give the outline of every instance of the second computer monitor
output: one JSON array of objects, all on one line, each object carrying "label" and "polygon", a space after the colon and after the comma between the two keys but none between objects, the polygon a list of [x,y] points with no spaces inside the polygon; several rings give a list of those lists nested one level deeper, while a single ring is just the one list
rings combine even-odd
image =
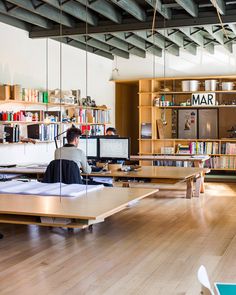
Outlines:
[{"label": "second computer monitor", "polygon": [[98,151],[97,138],[90,138],[81,137],[79,141],[79,148],[83,150],[87,157],[87,158],[92,159],[97,159],[98,157]]},{"label": "second computer monitor", "polygon": [[113,159],[122,160],[129,159],[130,155],[130,145],[129,138],[125,138],[119,137],[115,138],[109,137],[110,138],[103,137],[99,139],[99,158],[102,159]]}]

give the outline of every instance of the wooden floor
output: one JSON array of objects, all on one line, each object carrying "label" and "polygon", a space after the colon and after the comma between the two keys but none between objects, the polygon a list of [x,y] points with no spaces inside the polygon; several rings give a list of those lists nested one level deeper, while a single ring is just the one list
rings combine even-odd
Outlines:
[{"label": "wooden floor", "polygon": [[129,294],[144,295],[179,295],[190,294],[195,295],[200,293],[200,286],[196,277],[197,268],[202,264],[207,267],[211,280],[236,282],[236,184],[221,184],[211,183],[206,185],[206,194],[199,199],[186,200],[183,191],[176,192],[168,191],[159,193],[158,197],[146,198],[134,206],[107,219],[105,223],[95,225],[93,233],[86,231],[78,231],[74,234],[60,229],[51,230],[47,228],[34,226],[17,226],[0,224],[0,231],[6,236],[0,242],[0,294],[43,294],[56,294],[79,295],[83,294],[124,295]]}]

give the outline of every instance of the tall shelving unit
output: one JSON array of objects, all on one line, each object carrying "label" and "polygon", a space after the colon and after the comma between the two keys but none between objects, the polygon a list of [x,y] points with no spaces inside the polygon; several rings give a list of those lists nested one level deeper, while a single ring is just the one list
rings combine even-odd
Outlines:
[{"label": "tall shelving unit", "polygon": [[[116,85],[116,99],[118,102],[125,98],[128,101],[132,102],[136,100],[136,94],[138,97],[138,105],[137,109],[138,117],[137,125],[138,131],[138,136],[131,134],[134,145],[138,141],[138,155],[155,155],[162,154],[161,147],[172,147],[176,155],[178,144],[188,145],[192,142],[198,143],[202,141],[205,145],[207,142],[218,143],[219,149],[218,153],[209,153],[212,161],[217,158],[220,165],[211,167],[214,170],[235,171],[236,165],[236,153],[225,154],[222,150],[222,146],[228,144],[236,145],[236,138],[228,138],[229,133],[225,132],[235,124],[236,110],[236,76],[230,75],[226,76],[197,76],[148,78],[132,80],[119,80],[115,81]],[[193,108],[210,108],[217,108],[219,115],[219,137],[211,139],[201,139],[197,138],[193,139],[187,139],[177,138],[177,134],[173,134],[172,122],[174,113],[179,109],[190,109]],[[180,104],[190,99],[193,91],[182,91],[182,81],[199,80],[200,86],[196,93],[201,93],[212,92],[216,94],[216,99],[219,105],[209,106],[184,106]],[[134,121],[130,121],[129,114],[119,112],[120,116],[116,116],[116,126],[122,126],[117,130],[121,135],[125,134],[122,128],[123,122],[126,122],[126,130],[130,126],[134,127]],[[141,123],[151,123],[151,138],[141,138]],[[217,90],[213,91],[204,91],[204,80],[217,80]],[[157,132],[157,120],[168,122],[163,127],[163,139],[159,138]],[[234,82],[234,89],[229,91],[222,90],[221,82]],[[164,97],[165,102],[169,100],[169,105],[164,105],[154,106],[154,99]],[[136,84],[137,93],[132,92],[128,90]],[[141,161],[141,165],[150,165],[151,161]],[[235,160],[235,167],[231,168],[232,164],[232,159]]]},{"label": "tall shelving unit", "polygon": [[[236,152],[230,153],[230,147],[236,147],[236,138],[226,138],[227,134],[225,131],[230,128],[226,126],[225,121],[231,121],[233,126],[234,119],[236,114],[236,90],[224,91],[218,85],[218,90],[212,91],[204,91],[204,80],[217,80],[220,86],[222,82],[236,82],[236,76],[208,76],[206,77],[190,77],[168,78],[144,79],[139,80],[139,155],[155,155],[162,154],[161,147],[172,147],[174,154],[180,154],[177,150],[177,145],[189,145],[193,144],[206,147],[214,143],[218,145],[218,153],[205,149],[203,153],[198,151],[190,155],[210,154],[211,158],[209,164],[212,170],[236,171]],[[182,109],[195,109],[197,108],[201,109],[212,108],[217,108],[219,111],[219,138],[215,139],[189,139],[173,138],[172,129],[172,115],[175,110]],[[179,104],[190,100],[192,93],[205,93],[207,92],[216,93],[216,99],[219,105],[209,106],[184,106]],[[196,80],[199,81],[200,86],[198,91],[182,91],[181,87],[182,81]],[[152,129],[152,137],[148,140],[141,137],[141,123],[151,123]],[[164,138],[158,138],[156,122],[160,118],[162,122],[166,121],[167,125],[163,124]],[[154,106],[154,100],[158,98],[163,99],[165,105]],[[150,162],[142,161],[141,165],[150,164]],[[224,148],[228,146],[227,154]],[[227,120],[220,119],[223,117],[227,118]]]}]

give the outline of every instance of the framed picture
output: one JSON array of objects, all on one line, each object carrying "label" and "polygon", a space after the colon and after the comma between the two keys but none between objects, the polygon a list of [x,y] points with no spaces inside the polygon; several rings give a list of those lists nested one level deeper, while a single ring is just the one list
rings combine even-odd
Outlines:
[{"label": "framed picture", "polygon": [[178,138],[189,139],[196,139],[197,137],[197,109],[179,109],[178,112]]},{"label": "framed picture", "polygon": [[199,139],[217,139],[218,137],[218,128],[218,109],[199,109],[198,114],[198,133]]}]

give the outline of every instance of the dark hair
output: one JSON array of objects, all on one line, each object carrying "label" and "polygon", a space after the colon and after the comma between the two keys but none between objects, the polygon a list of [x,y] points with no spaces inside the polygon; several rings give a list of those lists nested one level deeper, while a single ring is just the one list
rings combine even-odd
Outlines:
[{"label": "dark hair", "polygon": [[116,129],[113,127],[109,127],[106,129],[106,133],[109,132],[109,131],[114,133],[115,135],[117,133]]},{"label": "dark hair", "polygon": [[68,143],[72,142],[74,139],[80,137],[82,133],[81,134],[81,130],[75,127],[72,127],[68,129],[67,132],[66,136],[67,140]]}]

